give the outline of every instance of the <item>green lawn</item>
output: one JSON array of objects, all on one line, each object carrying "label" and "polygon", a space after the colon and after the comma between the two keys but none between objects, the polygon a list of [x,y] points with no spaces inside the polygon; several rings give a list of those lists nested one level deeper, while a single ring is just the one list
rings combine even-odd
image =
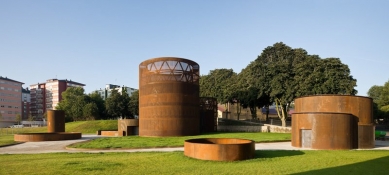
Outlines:
[{"label": "green lawn", "polygon": [[174,137],[141,137],[137,136],[117,137],[111,137],[95,139],[88,142],[77,143],[68,147],[77,148],[96,148],[100,149],[113,148],[142,148],[165,147],[176,147],[184,145],[184,140],[195,138],[238,138],[254,140],[256,142],[264,142],[285,141],[289,141],[292,134],[286,133],[210,133],[196,136]]},{"label": "green lawn", "polygon": [[356,151],[256,151],[256,158],[244,161],[228,162],[203,161],[185,157],[182,152],[159,152],[125,153],[62,153],[22,155],[0,155],[0,174],[28,174],[32,175],[37,174],[106,174],[181,174],[276,174],[340,174],[344,175],[350,174],[354,175],[359,174],[388,174],[389,151]]}]

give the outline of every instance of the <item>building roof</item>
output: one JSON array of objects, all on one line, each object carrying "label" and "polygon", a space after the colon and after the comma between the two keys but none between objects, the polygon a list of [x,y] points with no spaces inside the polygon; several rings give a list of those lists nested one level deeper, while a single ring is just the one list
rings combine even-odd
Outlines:
[{"label": "building roof", "polygon": [[29,87],[25,88],[22,88],[22,93],[30,93],[30,90],[27,88]]},{"label": "building roof", "polygon": [[0,76],[0,79],[8,81],[10,81],[23,84],[25,83],[21,82],[15,80],[9,79],[10,78]]}]

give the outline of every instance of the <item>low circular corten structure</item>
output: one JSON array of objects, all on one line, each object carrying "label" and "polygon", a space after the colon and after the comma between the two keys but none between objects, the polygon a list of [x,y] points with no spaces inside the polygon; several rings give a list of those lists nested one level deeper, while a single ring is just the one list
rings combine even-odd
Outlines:
[{"label": "low circular corten structure", "polygon": [[244,160],[254,158],[255,152],[255,142],[251,140],[242,139],[226,138],[201,138],[197,139],[189,139],[184,142],[184,155],[190,157],[197,159],[205,160],[224,161],[231,161]]},{"label": "low circular corten structure", "polygon": [[80,139],[82,135],[81,133],[77,133],[61,132],[51,132],[49,133],[29,133],[15,134],[14,137],[14,141],[23,142],[31,142],[50,141],[69,140],[71,140]]}]

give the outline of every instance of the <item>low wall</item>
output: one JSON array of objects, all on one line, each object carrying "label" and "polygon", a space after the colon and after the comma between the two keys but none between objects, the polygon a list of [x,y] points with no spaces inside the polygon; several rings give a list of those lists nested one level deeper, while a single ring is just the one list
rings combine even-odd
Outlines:
[{"label": "low wall", "polygon": [[98,132],[97,130],[97,135],[106,136],[119,136],[119,135],[118,131],[103,131],[99,130]]},{"label": "low wall", "polygon": [[280,133],[291,133],[291,127],[284,127],[272,125],[264,124],[264,126],[221,126],[217,126],[217,131],[226,132],[263,132]]},{"label": "low wall", "polygon": [[292,132],[292,128],[290,127],[285,127],[274,125],[264,124],[264,125],[269,127],[269,132],[274,133],[290,133]]}]

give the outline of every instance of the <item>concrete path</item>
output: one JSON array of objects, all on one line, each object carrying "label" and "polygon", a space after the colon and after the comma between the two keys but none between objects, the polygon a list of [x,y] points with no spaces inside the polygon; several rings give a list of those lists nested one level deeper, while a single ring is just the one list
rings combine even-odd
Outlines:
[{"label": "concrete path", "polygon": [[[4,147],[0,147],[0,154],[31,154],[50,153],[67,152],[71,153],[82,152],[94,153],[107,152],[142,152],[179,151],[183,151],[184,149],[183,147],[171,148],[156,148],[134,149],[123,149],[101,150],[97,150],[75,149],[66,149],[66,145],[67,146],[74,143],[95,139],[101,137],[97,135],[83,135],[81,139],[76,140],[58,141],[33,142],[28,142],[11,146]],[[272,143],[257,143],[255,146],[256,150],[312,150],[307,148],[296,148],[291,146],[291,142],[276,142]],[[389,150],[389,141],[380,141],[376,140],[376,147],[371,150]]]}]

